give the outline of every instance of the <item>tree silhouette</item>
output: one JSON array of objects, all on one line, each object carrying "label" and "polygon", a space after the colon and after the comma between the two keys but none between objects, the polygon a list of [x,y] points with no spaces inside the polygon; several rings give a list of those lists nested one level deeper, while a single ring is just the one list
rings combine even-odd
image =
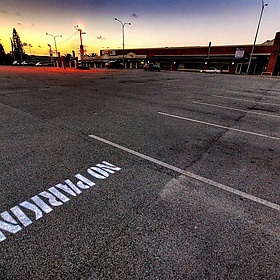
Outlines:
[{"label": "tree silhouette", "polygon": [[2,44],[0,44],[0,64],[3,64],[5,59],[5,53],[4,48]]},{"label": "tree silhouette", "polygon": [[23,59],[23,55],[25,54],[24,50],[23,45],[21,42],[20,38],[15,28],[13,28],[13,32],[11,41],[12,45],[12,50],[14,57],[15,60],[19,60],[22,61]]}]

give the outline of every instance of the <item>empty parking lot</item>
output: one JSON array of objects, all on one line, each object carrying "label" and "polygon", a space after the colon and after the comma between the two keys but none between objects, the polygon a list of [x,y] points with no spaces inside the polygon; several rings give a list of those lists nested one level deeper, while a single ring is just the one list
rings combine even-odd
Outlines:
[{"label": "empty parking lot", "polygon": [[1,249],[0,278],[7,279],[279,279],[280,200],[279,195],[280,166],[279,162],[280,142],[280,79],[276,78],[181,72],[177,71],[146,72],[142,70],[116,70],[98,69],[85,71],[61,70],[50,68],[4,67],[0,67],[0,98],[1,154],[0,243]]}]

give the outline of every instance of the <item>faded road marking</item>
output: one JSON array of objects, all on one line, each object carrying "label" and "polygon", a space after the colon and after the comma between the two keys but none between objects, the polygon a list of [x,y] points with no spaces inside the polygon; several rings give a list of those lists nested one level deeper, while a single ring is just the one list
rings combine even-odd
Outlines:
[{"label": "faded road marking", "polygon": [[16,93],[26,92],[30,90],[27,89],[23,89],[19,90],[0,90],[0,94],[3,94]]},{"label": "faded road marking", "polygon": [[278,137],[270,136],[263,134],[261,134],[244,130],[242,130],[230,127],[219,125],[207,122],[197,120],[188,118],[175,115],[165,113],[161,112],[158,112],[158,114],[166,116],[175,118],[189,121],[202,124],[216,127],[225,129],[234,131],[243,133],[257,136],[262,137],[263,137],[275,140],[280,140],[280,138]]},{"label": "faded road marking", "polygon": [[207,178],[198,175],[181,169],[166,163],[153,158],[138,152],[125,147],[115,143],[99,137],[94,135],[89,135],[89,137],[124,151],[151,162],[184,175],[202,182],[215,187],[231,193],[266,206],[273,209],[280,211],[280,205],[270,202],[266,200],[235,189]]},{"label": "faded road marking", "polygon": [[220,98],[229,99],[242,101],[249,102],[257,104],[263,104],[275,106],[279,106],[279,104],[268,103],[259,101],[260,100],[252,100],[237,98],[232,97],[228,97],[216,95],[212,95],[212,96]]},{"label": "faded road marking", "polygon": [[[198,104],[208,106],[224,109],[232,110],[236,111],[243,112],[250,114],[254,114],[267,116],[271,117],[280,118],[280,116],[278,115],[269,114],[257,112],[255,112],[247,110],[240,109],[224,106],[218,105],[207,103],[201,102],[197,102],[193,101],[194,104]],[[254,108],[251,109],[254,110]]]}]

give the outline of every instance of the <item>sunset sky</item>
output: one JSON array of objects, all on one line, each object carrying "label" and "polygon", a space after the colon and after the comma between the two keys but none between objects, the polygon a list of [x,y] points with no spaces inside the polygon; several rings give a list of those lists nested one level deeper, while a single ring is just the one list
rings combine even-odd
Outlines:
[{"label": "sunset sky", "polygon": [[[48,43],[54,44],[53,38],[46,35],[46,32],[56,35],[60,34],[63,36],[57,38],[57,47],[61,54],[70,53],[74,50],[78,52],[80,42],[79,35],[74,28],[74,25],[81,24],[85,33],[83,37],[83,43],[88,53],[97,53],[104,48],[117,49],[122,48],[122,33],[121,24],[113,19],[117,17],[124,22],[131,22],[131,26],[125,25],[125,47],[129,48],[206,45],[211,41],[212,45],[245,44],[252,44],[254,39],[262,4],[262,0],[175,0],[171,1],[163,0],[152,1],[126,0],[74,0],[65,1],[53,0],[0,0],[0,41],[7,53],[11,50],[10,43],[13,27],[18,32],[22,42],[33,47],[25,47],[26,54],[48,54]],[[280,31],[280,0],[266,0],[269,5],[265,8],[257,42],[261,43],[269,39],[273,39],[276,32]]]}]

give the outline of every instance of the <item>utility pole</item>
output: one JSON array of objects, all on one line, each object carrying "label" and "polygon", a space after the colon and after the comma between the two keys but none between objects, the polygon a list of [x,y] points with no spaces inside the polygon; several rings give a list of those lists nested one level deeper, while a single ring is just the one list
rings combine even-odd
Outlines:
[{"label": "utility pole", "polygon": [[84,55],[84,48],[82,40],[82,35],[87,33],[82,31],[82,26],[77,24],[77,25],[74,26],[75,29],[79,32],[80,40],[80,57],[81,61]]}]

